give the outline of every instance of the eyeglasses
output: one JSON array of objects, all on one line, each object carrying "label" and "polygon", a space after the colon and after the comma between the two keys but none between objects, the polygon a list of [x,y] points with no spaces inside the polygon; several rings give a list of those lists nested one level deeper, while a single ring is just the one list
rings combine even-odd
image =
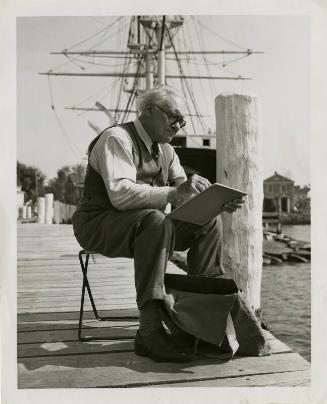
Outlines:
[{"label": "eyeglasses", "polygon": [[182,128],[186,125],[186,121],[182,118],[174,114],[172,114],[168,112],[164,109],[158,105],[154,105],[160,110],[167,116],[170,126],[174,128],[177,123],[178,123],[180,128]]}]

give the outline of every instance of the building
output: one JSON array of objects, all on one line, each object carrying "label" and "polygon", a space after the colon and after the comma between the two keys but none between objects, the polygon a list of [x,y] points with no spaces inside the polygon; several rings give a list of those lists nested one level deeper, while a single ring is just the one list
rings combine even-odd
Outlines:
[{"label": "building", "polygon": [[305,185],[302,189],[300,186],[295,186],[295,190],[294,194],[295,198],[294,205],[295,209],[300,212],[310,212],[311,208],[310,187],[306,186]]},{"label": "building", "polygon": [[274,175],[264,180],[264,197],[263,212],[278,212],[287,213],[299,211],[310,211],[310,198],[308,195],[310,188],[306,186],[302,187],[295,185],[294,181],[275,172]]},{"label": "building", "polygon": [[264,199],[263,212],[283,212],[288,213],[293,210],[294,204],[294,181],[275,172],[274,175],[264,180]]}]

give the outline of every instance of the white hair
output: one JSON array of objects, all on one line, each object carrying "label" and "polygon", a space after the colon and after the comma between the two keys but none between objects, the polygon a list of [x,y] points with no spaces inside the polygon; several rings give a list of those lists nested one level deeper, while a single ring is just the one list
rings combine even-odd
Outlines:
[{"label": "white hair", "polygon": [[169,108],[174,101],[183,106],[183,109],[186,108],[186,101],[182,94],[175,89],[171,87],[165,85],[161,85],[153,88],[149,90],[143,94],[137,97],[136,101],[136,105],[139,115],[143,114],[148,106],[153,105],[158,105],[164,107]]}]

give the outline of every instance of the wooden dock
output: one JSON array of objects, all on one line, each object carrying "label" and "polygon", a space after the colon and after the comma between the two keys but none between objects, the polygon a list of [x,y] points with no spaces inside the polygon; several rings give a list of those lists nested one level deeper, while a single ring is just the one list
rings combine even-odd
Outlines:
[{"label": "wooden dock", "polygon": [[[17,275],[18,339],[18,388],[121,387],[176,387],[195,386],[199,387],[306,386],[310,385],[310,364],[298,354],[291,351],[289,347],[269,334],[274,354],[266,357],[244,357],[238,356],[228,362],[216,357],[201,356],[197,361],[188,364],[156,363],[146,358],[136,356],[133,351],[133,338],[138,327],[133,275],[133,260],[120,258],[112,259],[97,256],[94,263],[90,260],[89,273],[90,281],[98,309],[105,315],[127,317],[121,321],[99,322],[95,321],[86,297],[85,327],[84,334],[96,336],[113,337],[111,341],[78,342],[77,333],[82,277],[77,254],[80,248],[74,238],[71,225],[41,225],[31,224],[18,224],[18,271]],[[168,272],[180,273],[179,269],[170,262]]]}]

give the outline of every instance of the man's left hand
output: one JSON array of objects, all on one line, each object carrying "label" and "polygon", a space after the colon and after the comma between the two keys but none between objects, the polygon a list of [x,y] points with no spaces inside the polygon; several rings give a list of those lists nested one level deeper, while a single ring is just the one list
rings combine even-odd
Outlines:
[{"label": "man's left hand", "polygon": [[228,213],[233,213],[237,210],[240,209],[245,201],[243,198],[239,198],[232,201],[228,202],[224,205],[223,210],[224,211]]}]

